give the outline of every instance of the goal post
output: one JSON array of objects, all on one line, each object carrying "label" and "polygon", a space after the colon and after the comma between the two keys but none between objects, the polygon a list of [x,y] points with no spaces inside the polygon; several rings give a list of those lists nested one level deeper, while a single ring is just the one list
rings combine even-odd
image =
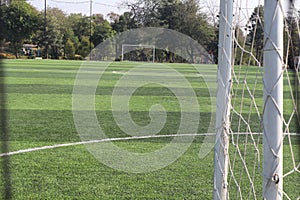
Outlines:
[{"label": "goal post", "polygon": [[283,198],[283,151],[282,147],[283,133],[283,71],[284,64],[283,59],[283,30],[284,14],[280,7],[280,1],[276,0],[264,0],[264,6],[268,9],[264,9],[264,65],[264,101],[263,124],[263,147],[263,199],[270,200],[274,199],[279,200]]},{"label": "goal post", "polygon": [[[155,45],[136,44],[122,44],[121,61],[123,62],[125,58],[125,54],[130,52],[133,51],[143,49],[152,49],[151,54],[152,54],[151,57],[152,57],[151,60],[154,64],[155,60],[155,55],[156,51],[155,49]],[[130,49],[127,49],[128,48]]]},{"label": "goal post", "polygon": [[[241,199],[263,199],[267,200],[300,199],[300,166],[299,147],[297,143],[300,139],[299,129],[300,125],[299,108],[299,70],[292,61],[297,60],[300,52],[300,7],[295,8],[295,1],[273,0],[255,1],[249,0],[238,1],[228,0],[220,0],[218,60],[218,79],[216,121],[216,138],[214,152],[214,165],[213,196],[214,200]],[[293,17],[289,16],[292,11],[287,9],[293,9]]]},{"label": "goal post", "polygon": [[231,78],[232,56],[232,30],[233,8],[233,0],[226,1],[222,0],[220,2],[220,21],[219,28],[220,32],[219,36],[218,65],[218,82],[217,101],[216,124],[216,139],[214,151],[215,151],[214,156],[214,200],[223,199],[228,199],[228,192],[227,188],[228,184],[227,180],[228,172],[228,163],[229,133],[230,123],[229,125],[230,109],[230,104]]}]

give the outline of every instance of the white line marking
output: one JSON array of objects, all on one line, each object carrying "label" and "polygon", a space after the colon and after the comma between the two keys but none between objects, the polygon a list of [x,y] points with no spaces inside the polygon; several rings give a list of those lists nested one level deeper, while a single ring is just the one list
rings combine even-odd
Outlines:
[{"label": "white line marking", "polygon": [[[181,137],[200,136],[215,136],[215,133],[205,133],[201,134],[179,134],[159,135],[141,136],[137,136],[118,138],[109,138],[97,140],[86,141],[70,143],[51,145],[53,146],[46,146],[31,148],[19,150],[11,152],[3,153],[0,154],[0,157],[9,156],[13,155],[26,153],[43,150],[52,149],[56,148],[74,146],[88,144],[105,142],[118,141],[123,141],[132,140],[143,139],[160,138],[177,137]],[[291,133],[288,135],[299,136],[300,136],[299,134],[295,133]],[[262,135],[262,133],[252,133],[252,135]],[[243,135],[248,134],[250,133],[233,133]]]},{"label": "white line marking", "polygon": [[122,141],[140,139],[160,138],[177,137],[203,136],[212,135],[212,136],[216,134],[172,134],[170,135],[158,135],[142,136],[138,136],[119,138],[108,138],[99,140],[95,140],[78,142],[62,144],[58,144],[50,146],[35,147],[35,148],[24,149],[16,151],[6,153],[2,153],[1,152],[0,157],[9,156],[13,155],[26,153],[43,150],[64,147],[74,146],[88,144],[105,142],[116,141]]}]

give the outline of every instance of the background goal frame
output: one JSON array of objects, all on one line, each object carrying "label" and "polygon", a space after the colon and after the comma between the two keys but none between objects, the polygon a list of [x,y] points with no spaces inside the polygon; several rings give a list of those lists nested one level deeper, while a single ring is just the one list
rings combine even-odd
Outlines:
[{"label": "background goal frame", "polygon": [[146,48],[152,48],[152,61],[154,64],[155,60],[155,55],[156,51],[155,49],[155,45],[138,44],[122,44],[121,59],[122,63],[124,60],[124,56],[126,52],[127,54],[127,51],[125,51],[126,46],[127,47],[131,47]]}]

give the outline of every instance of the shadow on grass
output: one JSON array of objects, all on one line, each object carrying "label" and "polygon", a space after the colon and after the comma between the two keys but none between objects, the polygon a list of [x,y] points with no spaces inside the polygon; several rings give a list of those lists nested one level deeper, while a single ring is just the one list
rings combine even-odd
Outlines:
[{"label": "shadow on grass", "polygon": [[[9,134],[7,124],[7,119],[6,98],[5,77],[4,67],[2,64],[2,60],[0,60],[0,108],[1,116],[0,114],[1,128],[1,151],[4,152],[9,152],[9,143],[8,145],[9,139]],[[10,163],[9,156],[7,156],[2,158],[2,173],[4,188],[3,195],[3,199],[12,199],[12,187],[10,169]]]}]

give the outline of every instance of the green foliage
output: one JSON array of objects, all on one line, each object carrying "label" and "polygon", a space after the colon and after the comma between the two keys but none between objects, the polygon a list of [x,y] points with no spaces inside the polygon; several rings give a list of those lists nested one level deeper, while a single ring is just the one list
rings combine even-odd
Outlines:
[{"label": "green foliage", "polygon": [[254,48],[255,52],[255,56],[261,63],[263,59],[264,35],[264,7],[262,6],[258,6],[260,7],[256,7],[250,17],[249,22],[250,20],[248,39],[248,45],[251,47],[249,48]]},{"label": "green foliage", "polygon": [[[286,19],[286,24],[287,26],[289,31],[287,32],[285,32],[284,38],[284,42],[287,43],[289,42],[290,48],[288,49],[288,64],[289,68],[294,69],[298,68],[297,67],[294,62],[294,60],[296,56],[300,56],[300,34],[299,29],[300,19],[295,17],[296,16],[288,16]],[[287,46],[288,45],[284,46],[284,52],[286,52],[287,50]],[[299,21],[296,20],[299,19]],[[287,56],[285,55],[284,55],[285,57]],[[300,15],[300,10],[299,13]]]},{"label": "green foliage", "polygon": [[2,42],[5,38],[5,34],[6,35],[4,30],[6,29],[5,25],[4,16],[5,7],[1,5],[0,6],[0,31],[1,29],[0,34],[0,44],[2,47]]},{"label": "green foliage", "polygon": [[66,37],[71,37],[73,34],[71,29],[67,22],[66,18],[66,14],[64,12],[57,8],[48,8],[47,11],[47,15],[46,24],[44,24],[44,22],[40,24],[39,30],[35,35],[33,41],[43,47],[44,47],[44,57],[48,58],[49,57],[54,59],[58,59],[62,54],[63,50],[63,48],[68,38]]},{"label": "green foliage", "polygon": [[250,47],[246,44],[245,45],[245,40],[247,36],[245,36],[242,29],[238,26],[236,26],[235,31],[235,37],[238,42],[239,45],[238,46],[235,42],[234,47],[234,54],[235,62],[234,60],[235,65],[249,65],[249,64],[254,66],[258,64],[252,59],[251,59],[250,55],[244,52],[242,49],[244,49],[248,51],[250,51]]},{"label": "green foliage", "polygon": [[159,17],[160,13],[159,12],[159,8],[162,2],[161,0],[135,0],[134,2],[128,1],[126,3],[130,9],[131,15],[131,23],[136,25],[134,26],[139,27],[149,27],[158,26],[159,24]]},{"label": "green foliage", "polygon": [[69,59],[74,59],[75,55],[75,46],[73,42],[71,41],[73,40],[67,39],[67,41],[65,45],[65,50],[66,58]]},{"label": "green foliage", "polygon": [[91,50],[92,48],[93,50],[94,46],[92,43],[90,43],[89,37],[85,36],[84,35],[81,39],[79,48],[78,49],[79,54],[83,57],[84,57],[88,56]]},{"label": "green foliage", "polygon": [[39,20],[38,17],[38,13],[34,7],[24,1],[13,1],[10,5],[6,6],[7,5],[1,5],[1,31],[2,33],[0,37],[3,39],[6,39],[11,42],[11,47],[16,56],[19,57],[18,52],[22,46],[25,39],[30,39],[31,35],[38,29],[38,24]]},{"label": "green foliage", "polygon": [[[192,38],[197,41],[205,48],[209,50],[215,49],[215,44],[214,40],[216,39],[216,32],[214,27],[208,23],[208,19],[206,15],[200,11],[199,3],[198,0],[187,0],[183,1],[177,0],[162,0],[164,1],[150,0],[145,1],[137,0],[133,2],[127,2],[131,11],[127,14],[128,24],[133,24],[137,27],[147,27],[149,26],[162,27],[178,31]],[[181,58],[177,58],[177,56],[170,52],[166,49],[164,52],[160,50],[157,51],[158,55],[158,60],[165,60],[171,62],[185,62]],[[186,45],[185,47],[187,51],[190,55],[190,61],[194,62],[193,48]],[[111,25],[114,26],[120,25],[120,21]]]},{"label": "green foliage", "polygon": [[69,18],[68,20],[72,27],[75,37],[77,37],[81,42],[82,38],[83,37],[90,36],[90,34],[93,34],[94,28],[94,22],[91,27],[90,24],[90,18],[84,15],[80,14],[72,14],[67,18]]},{"label": "green foliage", "polygon": [[108,21],[103,19],[103,20],[98,21],[98,22],[94,20],[95,24],[94,32],[91,38],[91,40],[94,46],[96,46],[103,42],[105,40],[111,37],[115,34],[115,32],[112,28],[112,27]]},{"label": "green foliage", "polygon": [[[88,37],[92,42],[91,46],[95,46],[118,33],[131,29],[142,27],[162,27],[178,31],[194,39],[208,51],[214,54],[215,59],[217,59],[218,52],[218,37],[217,18],[210,18],[202,11],[198,0],[134,0],[125,2],[130,11],[120,15],[113,13],[109,14],[110,21],[106,20],[102,14],[94,14],[92,17],[81,14],[66,14],[58,8],[47,8],[47,14],[46,25],[44,22],[44,12],[39,12],[24,0],[12,1],[11,5],[5,3],[0,6],[0,45],[6,44],[10,44],[10,51],[17,55],[24,42],[38,45],[43,51],[43,57],[50,57],[56,59],[69,53],[70,43],[72,42],[75,49],[75,54],[87,55],[87,49],[89,49],[86,38]],[[263,15],[264,11],[262,6],[255,8],[253,12],[249,18],[246,32],[247,42],[244,49],[254,52],[254,55],[261,63],[263,55]],[[297,28],[295,19],[287,18],[287,25],[290,29],[291,47],[289,51],[289,66],[293,67],[293,57],[300,54],[299,43],[299,34]],[[186,61],[173,54],[166,49],[157,51],[157,61],[182,62]],[[240,48],[236,50],[236,62],[244,64],[246,63],[257,64],[254,60],[247,56],[241,60],[239,56],[243,53]],[[190,61],[193,62],[193,52],[192,48],[185,45],[190,55]],[[244,36],[238,36],[241,42]],[[286,33],[285,40],[289,37]],[[239,31],[240,35],[244,32],[243,31]],[[215,10],[211,10],[213,15]]]},{"label": "green foliage", "polygon": [[126,12],[124,13],[118,18],[113,21],[112,25],[111,25],[113,29],[117,32],[121,32],[134,28],[136,28],[135,22],[132,19],[132,13],[130,12]]}]

